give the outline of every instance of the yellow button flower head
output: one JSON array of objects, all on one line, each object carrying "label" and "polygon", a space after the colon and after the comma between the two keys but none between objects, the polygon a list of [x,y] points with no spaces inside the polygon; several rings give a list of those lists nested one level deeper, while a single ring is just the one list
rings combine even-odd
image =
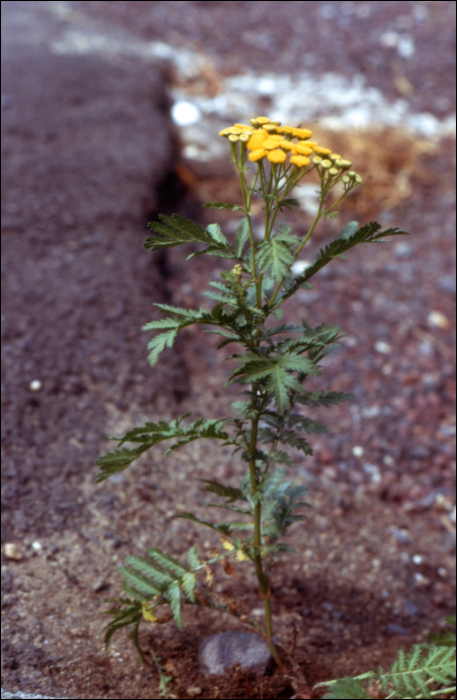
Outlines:
[{"label": "yellow button flower head", "polygon": [[267,151],[262,148],[258,148],[260,149],[255,150],[251,153],[248,155],[250,161],[255,162],[259,161],[260,160],[267,155]]},{"label": "yellow button flower head", "polygon": [[278,163],[283,163],[286,159],[286,154],[282,149],[276,148],[275,150],[271,150],[267,155],[268,160],[273,163],[280,164]]},{"label": "yellow button flower head", "polygon": [[[267,150],[272,150],[278,147],[278,140],[277,140],[270,136],[263,142],[262,147]],[[281,139],[281,136],[277,138]]]},{"label": "yellow button flower head", "polygon": [[301,155],[293,155],[290,160],[291,164],[293,164],[300,168],[304,167],[310,163],[310,161],[308,157]]},{"label": "yellow button flower head", "polygon": [[311,154],[314,150],[312,149],[307,146],[303,145],[300,143],[301,144],[297,144],[294,148],[294,153],[307,156]]},{"label": "yellow button flower head", "polygon": [[308,129],[298,128],[294,128],[292,132],[294,136],[298,138],[303,139],[311,138],[312,134],[312,131]]},{"label": "yellow button flower head", "polygon": [[296,145],[290,141],[287,141],[283,139],[278,144],[283,150],[288,151],[295,151]]},{"label": "yellow button flower head", "polygon": [[250,138],[247,144],[248,149],[254,151],[262,147],[263,143],[268,137],[268,133],[263,129],[256,130]]}]

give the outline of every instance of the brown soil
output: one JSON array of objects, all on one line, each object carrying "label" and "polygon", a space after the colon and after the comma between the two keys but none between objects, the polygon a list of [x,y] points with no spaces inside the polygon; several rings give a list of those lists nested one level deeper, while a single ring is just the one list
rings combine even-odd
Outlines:
[{"label": "brown soil", "polygon": [[[207,442],[195,443],[162,459],[162,449],[153,449],[126,471],[96,487],[94,460],[108,448],[98,435],[116,435],[146,420],[170,419],[190,410],[194,417],[227,415],[238,389],[221,389],[228,370],[214,336],[191,328],[176,342],[173,358],[148,368],[142,325],[152,319],[151,300],[196,308],[206,300],[201,294],[226,266],[221,260],[197,258],[185,263],[189,250],[176,248],[156,268],[141,262],[152,257],[124,231],[115,242],[102,234],[96,241],[97,256],[70,247],[75,284],[89,297],[98,321],[74,313],[75,295],[56,295],[56,306],[48,307],[53,288],[45,284],[62,231],[50,227],[44,240],[24,233],[20,244],[6,244],[5,274],[13,316],[4,340],[5,422],[2,504],[2,542],[16,544],[15,559],[2,554],[2,683],[7,689],[83,698],[159,698],[159,675],[147,652],[153,648],[170,680],[169,698],[311,698],[314,683],[391,665],[397,653],[443,628],[445,616],[455,612],[455,523],[450,516],[455,500],[455,238],[454,141],[432,146],[401,132],[358,134],[320,134],[318,138],[353,159],[362,175],[368,170],[375,174],[354,198],[344,201],[339,219],[325,222],[305,256],[311,258],[348,220],[373,221],[411,231],[411,237],[351,251],[346,261],[335,261],[316,277],[315,290],[300,292],[285,312],[285,320],[336,323],[348,334],[339,350],[328,357],[322,377],[313,379],[309,386],[354,393],[353,402],[311,414],[329,425],[329,436],[311,436],[314,457],[295,456],[297,468],[286,472],[309,486],[307,522],[292,527],[287,540],[298,552],[278,561],[272,582],[274,630],[286,657],[287,671],[258,679],[235,670],[226,678],[205,679],[198,669],[197,646],[205,636],[229,629],[248,629],[235,618],[191,607],[184,609],[184,626],[143,624],[140,641],[148,663],[140,668],[135,649],[123,632],[115,634],[107,652],[103,645],[105,599],[121,595],[116,569],[130,553],[144,554],[153,545],[177,557],[196,544],[204,557],[220,547],[217,537],[172,516],[183,509],[205,517],[218,514],[206,511],[198,478],[214,478],[235,485],[244,471],[235,457]],[[225,163],[202,167],[181,160],[176,170],[193,186],[179,207],[188,216],[200,201],[238,198],[235,179],[228,179]],[[215,569],[215,591],[236,601],[260,621],[261,602],[248,564],[239,563],[235,579]],[[122,257],[122,284],[114,286],[124,307],[120,347],[118,306],[98,308],[101,263],[108,255]],[[41,353],[26,333],[39,314],[40,323],[49,327],[50,357]],[[32,292],[35,277],[23,269],[29,242],[44,290],[42,300]],[[90,342],[85,365],[70,344],[80,337]],[[224,221],[222,213],[202,209],[201,222]],[[299,234],[304,220],[296,212],[285,217]],[[36,377],[44,378],[42,391],[33,393],[28,384]],[[55,317],[76,323],[69,337]],[[103,9],[143,3],[90,3]]]}]

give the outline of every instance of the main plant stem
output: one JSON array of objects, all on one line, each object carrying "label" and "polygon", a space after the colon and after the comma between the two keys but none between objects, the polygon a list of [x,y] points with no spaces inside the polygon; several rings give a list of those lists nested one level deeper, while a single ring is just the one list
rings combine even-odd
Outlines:
[{"label": "main plant stem", "polygon": [[268,576],[264,573],[263,569],[261,551],[262,540],[261,525],[261,503],[255,498],[258,492],[258,488],[255,459],[257,440],[259,416],[252,417],[251,428],[249,469],[250,475],[251,491],[255,501],[254,508],[254,561],[259,588],[260,595],[264,601],[265,619],[266,640],[271,654],[280,669],[282,667],[282,663],[278,653],[273,643],[272,628],[271,605],[271,596]]}]

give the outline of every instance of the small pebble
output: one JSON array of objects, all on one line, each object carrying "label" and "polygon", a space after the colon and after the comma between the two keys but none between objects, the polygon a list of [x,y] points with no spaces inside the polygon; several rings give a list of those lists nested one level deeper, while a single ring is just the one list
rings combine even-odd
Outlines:
[{"label": "small pebble", "polygon": [[381,341],[377,341],[375,344],[375,350],[380,353],[383,354],[388,354],[390,353],[392,348],[391,347],[387,342]]},{"label": "small pebble", "polygon": [[238,666],[247,671],[264,674],[272,660],[267,644],[257,635],[234,631],[228,631],[207,638],[201,643],[199,651],[199,658],[200,666],[205,675],[215,675],[224,674],[233,667]]},{"label": "small pebble", "polygon": [[445,315],[438,311],[434,310],[428,316],[427,321],[430,326],[445,329],[449,327],[449,320]]},{"label": "small pebble", "polygon": [[32,391],[38,391],[42,388],[42,384],[40,380],[36,379],[34,380],[32,380],[29,385],[29,389]]},{"label": "small pebble", "polygon": [[20,561],[23,559],[23,555],[19,547],[16,543],[5,543],[4,550],[6,558],[11,559],[16,561]]}]

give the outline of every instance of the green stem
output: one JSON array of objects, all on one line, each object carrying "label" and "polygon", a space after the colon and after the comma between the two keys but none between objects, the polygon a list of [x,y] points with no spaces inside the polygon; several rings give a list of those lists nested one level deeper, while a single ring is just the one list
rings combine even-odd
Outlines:
[{"label": "green stem", "polygon": [[260,594],[264,601],[266,640],[271,654],[280,669],[282,667],[282,663],[278,653],[273,642],[272,629],[271,598],[269,582],[269,577],[264,573],[263,568],[261,550],[262,539],[261,524],[261,502],[255,498],[258,492],[258,486],[255,461],[255,454],[257,442],[259,415],[258,413],[252,418],[251,425],[250,451],[249,466],[251,490],[254,501],[254,561]]}]

